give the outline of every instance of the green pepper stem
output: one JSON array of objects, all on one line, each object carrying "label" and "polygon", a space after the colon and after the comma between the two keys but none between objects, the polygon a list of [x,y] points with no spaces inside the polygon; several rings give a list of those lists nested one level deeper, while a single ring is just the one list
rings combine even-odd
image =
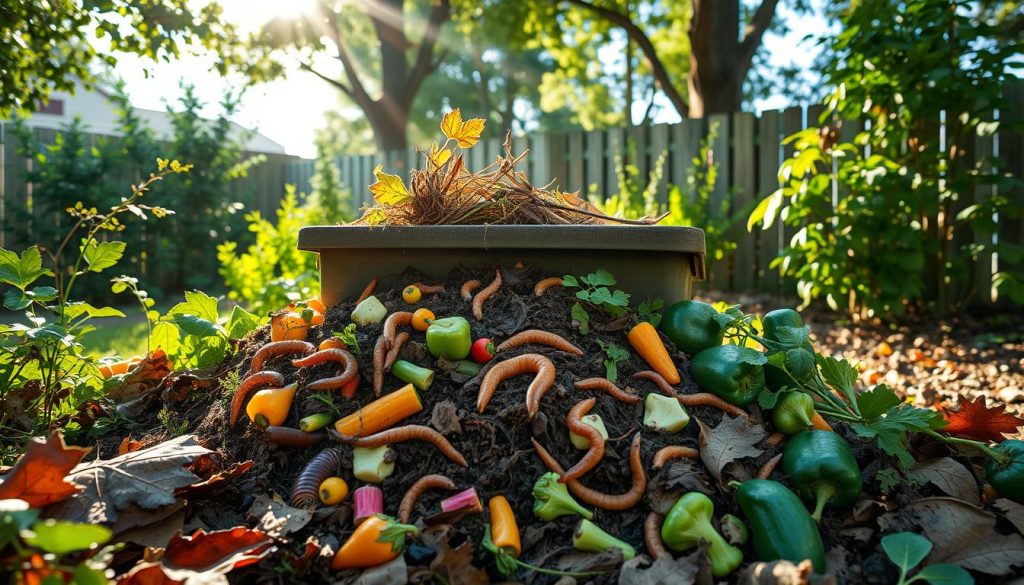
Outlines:
[{"label": "green pepper stem", "polygon": [[821,515],[826,504],[830,501],[837,491],[836,484],[829,482],[819,482],[814,488],[816,500],[815,509],[811,516],[816,523],[820,523]]},{"label": "green pepper stem", "polygon": [[1001,465],[1005,464],[1008,458],[1006,454],[1001,453],[981,442],[962,438],[944,435],[929,429],[920,431],[926,434],[946,443],[955,444],[960,444],[976,448],[980,450],[986,455]]}]

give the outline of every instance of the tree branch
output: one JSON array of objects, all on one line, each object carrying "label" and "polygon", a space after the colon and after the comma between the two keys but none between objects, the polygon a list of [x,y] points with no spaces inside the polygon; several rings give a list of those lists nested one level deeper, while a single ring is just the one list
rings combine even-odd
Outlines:
[{"label": "tree branch", "polygon": [[420,42],[415,62],[410,72],[404,98],[405,103],[411,103],[426,77],[436,69],[440,62],[433,60],[434,49],[438,39],[441,26],[451,18],[451,9],[450,0],[434,0],[429,19]]},{"label": "tree branch", "polygon": [[[630,39],[637,43],[651,67],[653,76],[660,89],[664,92],[681,117],[688,118],[689,108],[685,100],[672,82],[666,69],[650,39],[628,16],[612,9],[592,4],[584,0],[564,0],[571,4],[586,9],[609,22],[621,27],[625,30]],[[766,3],[772,1],[773,5],[778,1],[764,0]]]},{"label": "tree branch", "polygon": [[772,22],[777,8],[778,0],[762,0],[751,21],[745,31],[745,35],[739,46],[737,68],[741,79],[745,77],[747,71],[751,65],[754,55],[760,46],[764,34]]},{"label": "tree branch", "polygon": [[312,68],[310,65],[304,63],[300,65],[300,69],[307,71],[332,85],[349,97],[355,99],[352,90],[343,83],[320,72]]},{"label": "tree branch", "polygon": [[[320,76],[340,89],[355,101],[358,106],[367,113],[373,102],[360,79],[347,45],[341,35],[336,12],[322,2],[318,2],[317,6],[323,17],[327,34],[335,45],[346,76],[349,82],[349,86],[345,90],[339,81]],[[303,67],[315,74],[320,75],[310,67]]]}]

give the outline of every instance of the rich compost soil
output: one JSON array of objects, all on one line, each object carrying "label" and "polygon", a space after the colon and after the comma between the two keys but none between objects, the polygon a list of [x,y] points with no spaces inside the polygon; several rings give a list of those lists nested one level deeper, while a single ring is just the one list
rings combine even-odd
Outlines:
[{"label": "rich compost soil", "polygon": [[[540,441],[567,468],[583,454],[570,444],[564,416],[577,401],[594,396],[609,433],[604,460],[581,479],[586,486],[614,495],[626,491],[631,483],[627,455],[635,433],[641,432],[643,461],[649,481],[646,498],[637,506],[624,512],[595,511],[594,522],[644,552],[643,519],[652,509],[664,513],[680,494],[693,490],[704,492],[714,501],[716,519],[727,513],[743,516],[728,490],[722,487],[700,460],[678,460],[655,472],[650,461],[659,448],[673,444],[699,448],[699,424],[716,427],[724,413],[711,407],[690,407],[691,424],[677,434],[661,434],[642,427],[643,404],[626,405],[602,393],[574,390],[573,380],[606,376],[600,340],[628,348],[623,323],[595,321],[595,330],[585,336],[573,327],[570,311],[576,297],[557,286],[538,299],[533,293],[534,284],[546,275],[530,269],[503,268],[504,285],[484,307],[483,321],[473,319],[470,303],[461,299],[458,289],[469,278],[479,278],[485,287],[493,278],[493,270],[457,270],[445,278],[445,292],[425,296],[415,307],[427,307],[439,317],[461,315],[471,321],[473,338],[488,337],[497,343],[526,328],[556,332],[585,351],[581,358],[543,346],[529,345],[498,354],[496,361],[524,353],[543,353],[557,366],[554,388],[541,401],[539,415],[529,419],[524,395],[533,375],[516,376],[502,383],[484,413],[475,412],[479,379],[439,371],[433,385],[421,394],[425,409],[399,424],[429,425],[442,432],[470,463],[463,469],[426,442],[405,442],[392,446],[398,456],[396,472],[382,483],[386,514],[397,515],[399,501],[412,483],[425,474],[446,474],[462,489],[474,486],[483,501],[503,493],[512,504],[523,535],[523,560],[546,567],[573,570],[609,570],[601,576],[580,578],[578,582],[619,583],[619,555],[578,553],[571,548],[572,532],[578,518],[569,515],[547,523],[533,517],[531,487],[546,469],[531,448],[531,438]],[[252,460],[254,465],[244,474],[211,493],[191,498],[184,529],[218,530],[256,523],[246,513],[258,498],[270,496],[287,502],[293,483],[307,462],[322,449],[337,447],[331,440],[313,449],[270,445],[260,430],[243,416],[236,428],[227,428],[229,390],[218,384],[194,390],[185,400],[164,406],[208,447],[216,452],[222,466]],[[835,429],[852,443],[863,472],[866,501],[851,508],[826,511],[821,527],[831,569],[842,583],[895,583],[898,573],[878,547],[877,516],[920,497],[944,495],[931,484],[902,484],[883,494],[876,474],[889,463],[873,443],[862,441],[841,424]],[[303,529],[280,537],[279,553],[231,574],[232,581],[315,583],[355,581],[360,572],[330,572],[329,557],[353,529],[349,502],[335,507],[320,506]],[[474,583],[503,580],[490,555],[480,547],[486,517],[485,513],[460,517],[448,527],[434,527],[423,540],[411,545],[404,554],[410,577],[421,582]],[[300,418],[325,409],[304,384],[336,373],[336,363],[296,370],[285,355],[265,364],[301,386],[285,425],[296,427]],[[373,400],[371,355],[382,324],[358,328],[360,389],[355,400],[335,399],[346,414]],[[248,336],[217,374],[221,380],[246,373],[253,354],[270,339],[268,326]],[[311,328],[308,341],[316,344],[349,324],[353,303],[348,301],[328,309],[325,325]],[[731,463],[725,470],[729,478],[747,479],[783,448],[760,441],[761,455]],[[651,368],[632,350],[630,359],[619,364],[618,385],[642,394],[658,391],[652,383],[629,378],[632,373]],[[405,326],[412,336],[399,357],[436,370],[435,361],[426,350],[424,334]],[[428,490],[417,503],[412,521],[426,527],[449,492]],[[147,445],[168,437],[152,411],[134,429]],[[281,559],[298,558],[310,539],[321,547],[320,558],[296,571]],[[684,395],[700,391],[686,373],[687,359],[666,340],[684,379],[677,389]],[[402,301],[400,288],[375,292],[390,312],[414,309]],[[515,576],[527,583],[553,583],[560,578],[520,569]],[[123,436],[101,438],[98,457],[113,456]],[[351,474],[351,456],[339,472],[353,490],[361,485]],[[385,379],[385,394],[405,384],[389,374]],[[938,457],[949,453],[943,446],[928,444],[923,451]],[[770,433],[773,429],[754,405],[749,411]],[[746,564],[756,561],[748,545],[743,547]],[[707,562],[700,553],[692,559],[706,572]],[[409,271],[406,283],[427,278]]]}]

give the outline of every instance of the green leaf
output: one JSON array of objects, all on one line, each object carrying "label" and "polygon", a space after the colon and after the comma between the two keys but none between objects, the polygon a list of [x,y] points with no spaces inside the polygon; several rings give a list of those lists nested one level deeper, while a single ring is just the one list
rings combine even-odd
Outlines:
[{"label": "green leaf", "polygon": [[882,536],[881,545],[888,558],[898,567],[905,572],[920,564],[932,549],[933,545],[926,537],[910,532],[902,532]]},{"label": "green leaf", "polygon": [[357,327],[355,323],[349,323],[342,332],[333,332],[334,337],[341,339],[356,356],[360,356],[361,352],[356,335],[356,329]]},{"label": "green leaf", "polygon": [[608,286],[616,284],[616,279],[611,273],[603,269],[599,269],[593,273],[588,274],[586,280],[589,284],[596,287],[599,286]]},{"label": "green leaf", "polygon": [[241,339],[260,326],[260,321],[259,317],[249,312],[235,304],[226,327],[230,339]]},{"label": "green leaf", "polygon": [[884,385],[878,385],[870,391],[862,393],[857,396],[857,405],[863,418],[868,421],[877,420],[884,414],[894,407],[902,403],[902,401],[890,387]]},{"label": "green leaf", "polygon": [[857,370],[846,360],[838,360],[830,356],[821,356],[819,353],[818,360],[822,375],[826,382],[835,389],[846,394],[852,393],[854,385],[857,379]]},{"label": "green leaf", "polygon": [[54,300],[57,298],[58,290],[51,286],[38,286],[26,291],[26,295],[36,302],[46,302]]},{"label": "green leaf", "polygon": [[600,305],[603,304],[612,304],[612,292],[606,287],[599,287],[590,293],[590,302]]},{"label": "green leaf", "polygon": [[73,572],[75,585],[107,585],[109,582],[103,571],[91,567],[83,563],[76,566]]},{"label": "green leaf", "polygon": [[571,313],[572,318],[579,323],[579,329],[581,333],[585,335],[589,333],[590,329],[589,324],[589,315],[580,303],[577,302],[572,306]]},{"label": "green leaf", "polygon": [[70,552],[88,549],[95,545],[102,544],[110,540],[112,533],[110,529],[99,525],[76,523],[52,520],[47,520],[34,525],[30,534],[23,534],[23,539],[26,543],[53,554],[65,554]]},{"label": "green leaf", "polygon": [[610,303],[616,306],[627,307],[629,303],[630,295],[620,290],[616,290],[612,292],[612,297]]},{"label": "green leaf", "polygon": [[97,308],[86,302],[70,302],[65,305],[65,313],[70,319],[74,319],[84,314],[91,318],[125,317],[124,313],[111,307],[107,307]]},{"label": "green leaf", "polygon": [[173,323],[165,321],[160,321],[153,325],[151,341],[152,349],[161,348],[168,355],[176,355],[180,347],[180,329]]},{"label": "green leaf", "polygon": [[810,327],[806,325],[801,327],[781,326],[776,328],[775,333],[779,343],[789,347],[799,346],[803,344],[809,339]]},{"label": "green leaf", "polygon": [[773,392],[765,389],[758,397],[758,404],[765,409],[770,409],[774,408],[778,400],[783,392]]},{"label": "green leaf", "polygon": [[602,349],[606,357],[603,363],[606,369],[606,378],[613,383],[617,381],[617,368],[618,364],[630,358],[630,353],[620,346],[614,343],[597,340]]},{"label": "green leaf", "polygon": [[218,336],[227,334],[223,327],[215,323],[192,314],[183,314],[179,313],[172,316],[174,322],[186,335],[190,335],[202,338]]},{"label": "green leaf", "polygon": [[0,281],[17,287],[21,290],[25,289],[40,276],[48,275],[52,277],[52,271],[42,268],[42,257],[37,247],[33,246],[23,251],[20,257],[13,252],[0,247]]},{"label": "green leaf", "polygon": [[562,285],[565,287],[578,287],[579,283],[575,276],[571,275],[564,275],[563,278]]},{"label": "green leaf", "polygon": [[3,306],[8,309],[14,311],[21,311],[31,305],[31,299],[19,289],[13,288],[6,291],[4,295]]},{"label": "green leaf", "polygon": [[208,295],[202,291],[194,290],[185,292],[185,301],[177,304],[167,312],[168,315],[181,314],[190,314],[212,322],[217,322],[219,316],[217,307],[218,303],[217,299]]},{"label": "green leaf", "polygon": [[763,365],[767,363],[768,359],[763,352],[750,348],[744,347],[740,347],[737,352],[737,361],[741,363],[745,363],[753,365]]},{"label": "green leaf", "polygon": [[974,585],[975,581],[969,572],[963,568],[957,565],[945,563],[941,563],[928,566],[923,569],[908,582],[918,580],[923,580],[935,585]]},{"label": "green leaf", "polygon": [[789,350],[785,352],[785,365],[787,370],[791,372],[808,372],[815,367],[815,355],[805,347],[800,347]]},{"label": "green leaf", "polygon": [[115,265],[123,255],[126,247],[126,243],[118,241],[104,242],[98,242],[95,240],[84,241],[81,249],[84,259],[88,266],[90,271],[97,273]]}]

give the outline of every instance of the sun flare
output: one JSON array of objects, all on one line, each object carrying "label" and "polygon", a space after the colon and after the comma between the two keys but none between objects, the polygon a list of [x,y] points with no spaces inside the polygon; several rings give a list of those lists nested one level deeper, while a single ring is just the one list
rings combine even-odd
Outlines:
[{"label": "sun flare", "polygon": [[296,18],[313,12],[318,0],[219,0],[224,10],[223,15],[224,19],[237,25],[244,31],[248,32],[257,30],[269,21],[275,18]]}]

